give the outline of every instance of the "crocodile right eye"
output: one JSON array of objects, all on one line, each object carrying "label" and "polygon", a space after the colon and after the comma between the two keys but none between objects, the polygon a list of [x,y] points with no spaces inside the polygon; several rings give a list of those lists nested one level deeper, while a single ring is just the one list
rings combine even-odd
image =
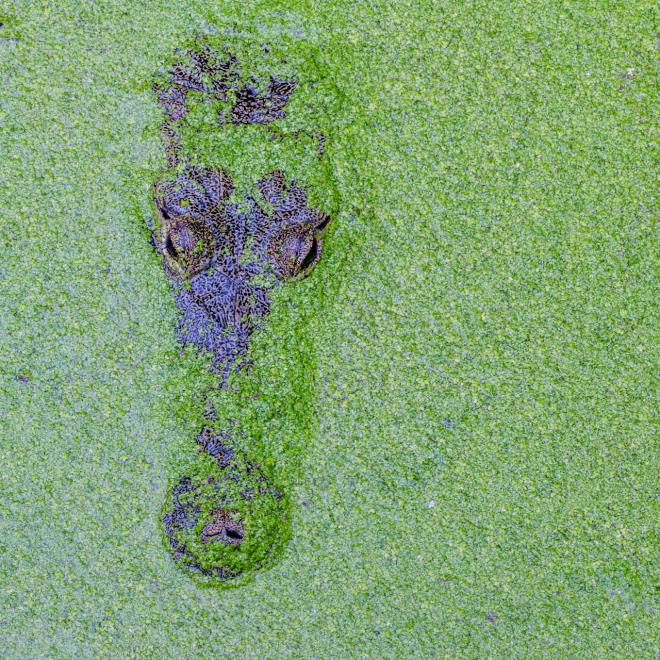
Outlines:
[{"label": "crocodile right eye", "polygon": [[209,224],[203,220],[185,216],[165,222],[161,235],[161,240],[157,242],[168,266],[176,273],[182,276],[191,277],[208,268],[215,251],[215,236]]},{"label": "crocodile right eye", "polygon": [[280,279],[294,279],[303,277],[309,273],[319,260],[321,251],[321,243],[310,226],[296,226],[292,227],[285,227],[276,232],[270,238],[268,248],[268,257]]}]

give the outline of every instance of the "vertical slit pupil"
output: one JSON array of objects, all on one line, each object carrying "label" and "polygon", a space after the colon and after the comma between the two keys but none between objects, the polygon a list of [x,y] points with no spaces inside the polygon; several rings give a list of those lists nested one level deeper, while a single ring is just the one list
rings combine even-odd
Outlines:
[{"label": "vertical slit pupil", "polygon": [[308,267],[314,262],[317,256],[318,250],[317,240],[314,236],[312,243],[309,250],[307,254],[301,263],[300,268],[301,271],[305,270]]},{"label": "vertical slit pupil", "polygon": [[174,258],[178,258],[178,253],[172,241],[170,233],[168,233],[165,244],[165,248],[169,255]]}]

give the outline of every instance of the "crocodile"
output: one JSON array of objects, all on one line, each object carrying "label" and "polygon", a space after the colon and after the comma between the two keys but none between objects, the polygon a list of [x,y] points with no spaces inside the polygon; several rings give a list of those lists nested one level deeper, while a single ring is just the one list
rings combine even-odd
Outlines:
[{"label": "crocodile", "polygon": [[[191,161],[184,148],[181,134],[196,102],[214,107],[217,131],[244,130],[251,126],[267,132],[286,117],[289,101],[301,85],[294,75],[245,76],[237,54],[202,43],[184,51],[153,90],[165,116],[161,129],[168,169],[152,186],[156,222],[151,237],[170,282],[179,312],[178,334],[183,346],[190,345],[211,356],[210,368],[218,377],[218,387],[226,389],[231,376],[246,367],[250,336],[262,326],[271,308],[271,293],[279,284],[307,277],[320,261],[331,214],[310,204],[305,186],[280,168],[263,171],[248,187],[236,183],[229,167]],[[197,455],[186,473],[170,487],[161,520],[167,546],[179,566],[213,584],[227,583],[268,563],[283,543],[289,519],[287,500],[260,466],[250,459],[227,430],[206,426],[197,437]],[[314,133],[318,143],[314,159],[323,159],[326,135]],[[264,140],[282,139],[282,133],[263,132]]]}]

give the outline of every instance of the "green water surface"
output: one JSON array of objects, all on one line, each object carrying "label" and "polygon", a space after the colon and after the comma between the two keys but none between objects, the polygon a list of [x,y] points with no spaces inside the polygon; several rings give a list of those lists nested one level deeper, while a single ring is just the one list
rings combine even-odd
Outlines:
[{"label": "green water surface", "polygon": [[[339,657],[658,657],[657,539],[657,203],[658,9],[652,2],[364,1],[5,1],[0,7],[0,641],[2,657]],[[215,398],[219,415],[240,421],[251,451],[291,499],[291,536],[277,561],[241,587],[225,590],[199,587],[175,566],[162,542],[158,521],[168,483],[177,478],[201,425],[210,377],[205,358],[180,349],[175,335],[176,309],[158,257],[149,244],[150,185],[166,164],[157,128],[163,117],[150,88],[154,75],[196,34],[240,33],[248,28],[266,40],[284,35],[312,48],[343,101],[328,147],[337,212],[321,262],[309,278],[278,290],[266,329],[254,338],[254,373]],[[211,140],[198,147],[211,158]]]}]

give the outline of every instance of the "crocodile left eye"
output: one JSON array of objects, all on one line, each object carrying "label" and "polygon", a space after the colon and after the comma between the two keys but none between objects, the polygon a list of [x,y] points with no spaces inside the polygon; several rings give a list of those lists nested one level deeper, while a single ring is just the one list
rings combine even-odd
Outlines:
[{"label": "crocodile left eye", "polygon": [[269,258],[279,277],[283,279],[289,279],[306,276],[319,260],[322,246],[321,241],[316,235],[311,227],[291,227],[280,230],[270,240],[268,251]]},{"label": "crocodile left eye", "polygon": [[215,238],[210,226],[205,221],[184,216],[166,221],[160,232],[160,239],[155,241],[170,268],[176,273],[184,276],[191,277],[207,268],[213,256],[215,249]]}]

